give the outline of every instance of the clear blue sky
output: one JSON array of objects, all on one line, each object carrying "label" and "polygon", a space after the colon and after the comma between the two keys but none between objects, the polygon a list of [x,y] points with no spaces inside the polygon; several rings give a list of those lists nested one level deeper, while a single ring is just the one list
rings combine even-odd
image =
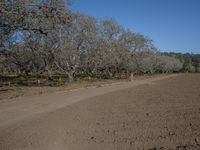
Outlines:
[{"label": "clear blue sky", "polygon": [[196,53],[200,53],[200,0],[75,0],[71,8],[72,11],[77,11],[82,12],[88,15],[94,16],[102,19],[106,17],[114,18],[117,22],[126,28],[128,28],[135,32],[141,33],[148,36],[154,40],[154,43],[157,48],[163,51],[189,52]]}]

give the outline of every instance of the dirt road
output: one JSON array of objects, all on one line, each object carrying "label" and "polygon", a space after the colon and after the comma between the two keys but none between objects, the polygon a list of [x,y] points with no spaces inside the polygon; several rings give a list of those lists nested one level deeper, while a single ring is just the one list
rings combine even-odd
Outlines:
[{"label": "dirt road", "polygon": [[192,149],[200,149],[200,74],[187,74],[185,75],[173,75],[132,82],[125,82],[97,88],[82,89],[65,92],[59,92],[32,98],[19,98],[11,101],[7,100],[0,102],[0,150],[121,150],[144,149],[150,150],[165,149],[175,149],[179,150]]}]

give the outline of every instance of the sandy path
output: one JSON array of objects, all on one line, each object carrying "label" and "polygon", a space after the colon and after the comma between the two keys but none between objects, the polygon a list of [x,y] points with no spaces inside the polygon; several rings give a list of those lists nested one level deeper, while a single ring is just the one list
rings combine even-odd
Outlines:
[{"label": "sandy path", "polygon": [[164,150],[173,149],[179,150],[192,149],[200,149],[200,74],[194,75],[179,75],[169,76],[144,80],[131,83],[121,83],[103,87],[84,89],[75,91],[56,93],[40,97],[36,97],[31,99],[20,99],[10,102],[0,104],[0,150],[103,150],[121,150],[140,149],[155,150],[160,149]]},{"label": "sandy path", "polygon": [[104,94],[115,91],[140,85],[145,84],[151,84],[152,82],[172,77],[178,75],[167,75],[169,76],[164,76],[160,77],[147,79],[138,81],[130,82],[126,82],[116,83],[108,85],[104,85],[103,87],[96,87],[84,88],[68,91],[57,92],[52,94],[45,95],[29,98],[26,97],[22,98],[12,99],[12,101],[8,100],[4,100],[3,102],[0,102],[0,127],[8,126],[13,124],[18,121],[20,121],[24,119],[32,117],[36,114],[38,114],[46,112],[53,111],[60,108],[65,107],[72,104],[85,99]]}]

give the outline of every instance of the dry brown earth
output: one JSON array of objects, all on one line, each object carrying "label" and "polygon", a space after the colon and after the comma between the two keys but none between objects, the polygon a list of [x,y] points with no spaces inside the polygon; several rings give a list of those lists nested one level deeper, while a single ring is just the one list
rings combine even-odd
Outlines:
[{"label": "dry brown earth", "polygon": [[149,150],[166,149],[183,150],[192,149],[196,150],[200,149],[200,74],[186,74],[184,75],[175,75],[164,77],[150,79],[128,83],[126,82],[103,87],[84,89],[66,92],[59,92],[32,98],[21,98],[10,101],[2,101],[0,104],[0,150],[129,150],[142,149]]}]

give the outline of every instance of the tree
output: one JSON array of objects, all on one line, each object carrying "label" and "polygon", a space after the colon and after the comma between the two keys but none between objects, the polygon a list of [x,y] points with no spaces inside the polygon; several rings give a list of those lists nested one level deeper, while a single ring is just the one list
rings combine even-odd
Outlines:
[{"label": "tree", "polygon": [[134,32],[124,28],[113,19],[106,19],[102,20],[80,13],[74,13],[69,10],[64,0],[18,0],[14,1],[6,0],[1,0],[0,11],[0,67],[1,74],[10,73],[28,75],[45,75],[52,80],[54,75],[65,76],[71,81],[77,78],[83,77],[106,78],[117,78],[126,77],[131,74],[147,74],[171,72],[176,72],[180,70],[189,71],[198,70],[200,63],[198,57],[191,55],[160,53],[157,50],[154,46],[153,42],[149,37]]}]

